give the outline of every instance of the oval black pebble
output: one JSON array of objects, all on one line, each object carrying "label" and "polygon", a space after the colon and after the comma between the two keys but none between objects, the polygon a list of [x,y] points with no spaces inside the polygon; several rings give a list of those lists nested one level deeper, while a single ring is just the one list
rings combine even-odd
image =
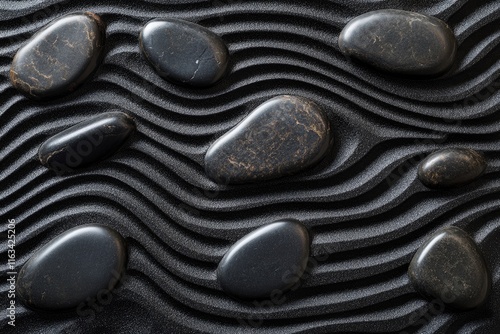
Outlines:
[{"label": "oval black pebble", "polygon": [[96,300],[97,294],[110,293],[120,279],[124,271],[126,263],[126,248],[125,241],[120,234],[110,228],[95,223],[74,228],[63,233],[45,245],[29,259],[19,272],[17,283],[18,294],[24,304],[28,307],[41,310],[54,311],[75,308],[86,302],[88,298]]},{"label": "oval black pebble", "polygon": [[240,124],[220,138],[210,147],[205,156],[205,169],[208,176],[218,183],[242,183],[266,180],[292,174],[318,163],[326,154],[330,145],[333,141],[328,118],[321,108],[313,102],[305,98],[292,96],[279,96],[264,103],[246,117]]},{"label": "oval black pebble", "polygon": [[350,21],[342,31],[339,38],[339,48],[346,55],[363,61],[383,70],[400,74],[433,76],[443,74],[451,68],[455,58],[457,47],[456,39],[453,32],[446,23],[437,18],[407,11],[387,9],[370,12],[357,17]]},{"label": "oval black pebble", "polygon": [[94,72],[103,56],[105,38],[105,23],[95,14],[88,12],[66,15],[51,23],[35,34],[16,54],[11,65],[10,78],[13,85],[21,92],[28,97],[36,100],[45,98],[54,97],[73,91]]},{"label": "oval black pebble", "polygon": [[307,229],[296,220],[282,220],[261,227],[245,236],[233,245],[225,255],[219,264],[217,271],[217,278],[220,285],[225,292],[232,296],[244,299],[281,299],[281,294],[298,282],[305,270],[309,255],[309,235]]},{"label": "oval black pebble", "polygon": [[437,232],[421,246],[411,261],[408,271],[409,276],[416,290],[429,299],[438,298],[446,304],[454,308],[462,310],[472,309],[481,305],[489,295],[491,288],[491,278],[484,259],[473,239],[468,236],[466,232],[456,227],[447,227]]},{"label": "oval black pebble", "polygon": [[210,86],[219,80],[225,74],[229,58],[229,53],[225,44],[219,36],[205,28],[194,23],[176,19],[158,19],[147,23],[140,33],[140,47],[145,56],[162,77],[173,82],[198,87]]},{"label": "oval black pebble", "polygon": [[90,119],[77,124],[59,133],[45,141],[40,147],[38,153],[40,162],[45,166],[60,174],[72,171],[74,168],[83,167],[109,156],[119,149],[135,130],[135,124],[130,116],[121,112],[107,112],[99,115]]},{"label": "oval black pebble", "polygon": [[483,155],[471,149],[459,148],[448,148],[433,153],[424,159],[420,164],[418,170],[418,176],[423,184],[430,188],[448,188],[463,185],[471,182],[478,178],[484,171],[486,167],[486,161]]}]

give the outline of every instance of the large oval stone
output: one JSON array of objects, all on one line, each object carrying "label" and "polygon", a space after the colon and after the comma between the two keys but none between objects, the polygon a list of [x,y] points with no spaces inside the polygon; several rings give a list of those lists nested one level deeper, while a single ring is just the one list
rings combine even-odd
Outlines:
[{"label": "large oval stone", "polygon": [[17,89],[28,97],[36,100],[46,98],[58,96],[73,91],[95,71],[103,55],[105,36],[105,23],[95,14],[87,12],[67,15],[51,23],[35,34],[16,54],[11,65],[10,76],[11,82]]},{"label": "large oval stone", "polygon": [[261,105],[247,116],[240,124],[220,138],[210,147],[205,156],[205,169],[208,176],[217,182],[226,184],[231,183],[243,183],[270,179],[292,174],[318,163],[325,155],[333,139],[328,118],[321,108],[313,102],[305,98],[293,96],[279,96],[268,101]]},{"label": "large oval stone", "polygon": [[272,299],[280,296],[298,282],[303,274],[308,262],[310,243],[308,230],[296,220],[282,220],[261,227],[245,236],[234,244],[220,262],[217,271],[217,278],[220,285],[225,292],[232,296],[245,299]]},{"label": "large oval stone", "polygon": [[482,174],[486,167],[486,161],[483,155],[471,149],[459,148],[448,148],[432,153],[420,163],[418,171],[418,176],[423,184],[430,188],[446,188],[463,185],[472,182]]},{"label": "large oval stone", "polygon": [[433,76],[443,74],[451,68],[455,58],[457,47],[456,39],[453,32],[446,23],[437,18],[417,13],[399,10],[387,9],[370,12],[357,17],[348,23],[342,31],[339,38],[339,48],[346,55],[363,61],[383,70],[400,74]]},{"label": "large oval stone", "polygon": [[18,294],[22,302],[28,307],[43,310],[54,311],[75,308],[86,302],[87,298],[94,299],[104,292],[109,293],[120,279],[124,271],[126,263],[126,248],[125,241],[119,233],[105,226],[93,224],[76,227],[63,233],[45,245],[29,259],[19,272],[17,283]]},{"label": "large oval stone", "polygon": [[229,53],[225,44],[219,36],[203,27],[191,22],[175,19],[157,19],[146,24],[140,34],[140,46],[143,53],[159,74],[164,78],[173,82],[191,86],[200,87],[210,86],[219,80],[225,74],[229,59]]},{"label": "large oval stone", "polygon": [[135,124],[131,117],[124,113],[120,112],[107,112],[99,115],[90,119],[77,124],[65,130],[46,140],[40,147],[38,153],[39,159],[42,164],[60,174],[72,171],[76,168],[87,166],[94,162],[104,159],[112,154],[122,146],[127,139],[131,136],[135,129]]},{"label": "large oval stone", "polygon": [[438,298],[446,304],[454,308],[463,310],[470,309],[480,306],[487,298],[491,289],[491,278],[484,259],[473,239],[468,236],[466,232],[456,227],[447,227],[437,232],[426,241],[415,254],[410,264],[408,271],[409,276],[416,290],[429,299]]}]

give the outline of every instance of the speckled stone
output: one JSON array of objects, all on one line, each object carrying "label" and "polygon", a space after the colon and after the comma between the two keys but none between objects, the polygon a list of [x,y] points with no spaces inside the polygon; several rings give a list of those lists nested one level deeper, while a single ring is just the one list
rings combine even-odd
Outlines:
[{"label": "speckled stone", "polygon": [[53,170],[60,175],[80,167],[84,167],[110,156],[123,145],[128,138],[132,135],[135,130],[135,124],[131,117],[124,113],[120,112],[108,112],[96,116],[73,126],[65,130],[46,140],[39,148],[38,155],[40,162],[45,166]]},{"label": "speckled stone", "polygon": [[296,173],[317,163],[325,156],[333,139],[328,118],[321,108],[313,102],[305,98],[293,96],[279,96],[268,101],[261,105],[247,116],[240,124],[220,138],[210,147],[205,156],[205,168],[207,175],[215,181],[222,184],[252,182],[266,180]]},{"label": "speckled stone", "polygon": [[471,149],[459,148],[448,148],[432,153],[421,162],[418,169],[418,176],[423,184],[430,188],[447,188],[459,186],[470,183],[482,175],[486,167],[486,161],[483,155]]},{"label": "speckled stone", "polygon": [[280,296],[294,285],[298,283],[305,270],[309,256],[310,239],[307,229],[298,221],[289,219],[275,222],[261,227],[243,237],[230,248],[219,264],[217,271],[217,278],[220,285],[225,292],[231,296],[243,299],[271,299],[276,296]]},{"label": "speckled stone", "polygon": [[140,33],[140,46],[143,53],[159,74],[164,78],[173,82],[194,87],[204,87],[212,85],[222,78],[226,71],[229,59],[229,53],[225,44],[218,35],[201,26],[191,22],[175,19],[158,19],[147,23]]},{"label": "speckled stone", "polygon": [[417,13],[399,10],[387,9],[366,13],[351,20],[342,31],[339,38],[339,48],[345,55],[358,59],[382,70],[407,75],[435,76],[443,74],[449,70],[454,63],[457,47],[456,39],[453,32],[446,23],[434,17],[424,15]]},{"label": "speckled stone", "polygon": [[437,298],[453,308],[463,310],[475,308],[481,305],[486,299],[490,293],[491,287],[491,278],[484,259],[472,238],[464,231],[456,227],[446,227],[433,235],[421,246],[411,261],[408,271],[409,276],[416,290],[429,299]]},{"label": "speckled stone", "polygon": [[10,71],[10,78],[12,83],[21,93],[34,100],[44,99],[59,96],[73,91],[79,86],[95,71],[103,56],[105,37],[105,24],[96,14],[85,12],[66,15],[51,23],[38,32],[18,51],[13,60]]},{"label": "speckled stone", "polygon": [[95,224],[89,224],[70,229],[46,244],[27,261],[19,272],[17,283],[18,296],[24,304],[30,308],[49,311],[56,311],[76,308],[87,301],[87,298],[94,299],[101,293],[111,291],[119,280],[125,269],[127,255],[125,241],[120,234],[110,228]]}]

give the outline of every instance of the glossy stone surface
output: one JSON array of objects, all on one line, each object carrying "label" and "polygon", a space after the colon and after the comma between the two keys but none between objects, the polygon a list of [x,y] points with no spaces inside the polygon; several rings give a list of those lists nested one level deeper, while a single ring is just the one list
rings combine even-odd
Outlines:
[{"label": "glossy stone surface", "polygon": [[63,174],[71,171],[76,168],[87,166],[92,163],[103,159],[111,155],[122,146],[127,139],[131,136],[135,129],[135,124],[131,117],[124,113],[120,112],[108,112],[96,116],[90,119],[77,124],[65,130],[46,140],[40,147],[38,153],[39,159],[42,164],[59,174]]},{"label": "glossy stone surface", "polygon": [[456,39],[453,32],[446,23],[436,18],[417,13],[390,9],[370,12],[357,17],[348,23],[342,31],[339,38],[339,48],[346,55],[360,60],[386,71],[402,74],[432,76],[443,74],[450,69],[455,59],[457,47]]},{"label": "glossy stone surface", "polygon": [[158,19],[147,23],[140,33],[139,41],[142,52],[160,75],[164,78],[173,82],[196,87],[204,87],[212,85],[223,77],[226,71],[229,59],[229,53],[225,44],[218,35],[201,26],[191,22],[175,19]]},{"label": "glossy stone surface", "polygon": [[412,259],[408,271],[409,276],[416,290],[429,299],[438,298],[451,307],[462,310],[472,309],[481,305],[489,295],[491,288],[491,278],[484,259],[472,238],[464,231],[456,227],[446,227],[437,232],[422,245]]},{"label": "glossy stone surface", "polygon": [[238,125],[216,141],[208,150],[205,157],[205,168],[207,175],[215,181],[222,184],[237,183],[243,183],[266,180],[292,174],[316,164],[325,156],[333,139],[328,118],[321,108],[313,102],[305,98],[293,96],[279,96],[264,103],[251,113]]},{"label": "glossy stone surface", "polygon": [[431,154],[420,163],[418,171],[418,176],[423,184],[430,188],[448,188],[463,185],[471,182],[478,178],[484,171],[486,167],[486,161],[483,155],[471,149],[459,148],[451,148],[438,151]]},{"label": "glossy stone surface", "polygon": [[220,262],[217,271],[217,278],[220,285],[227,294],[241,299],[268,299],[284,292],[298,282],[306,267],[309,256],[310,241],[307,229],[298,221],[289,219],[275,222],[261,227],[243,237],[232,246]]},{"label": "glossy stone surface", "polygon": [[36,100],[59,96],[73,91],[80,85],[94,72],[103,56],[105,37],[105,25],[100,17],[90,12],[66,15],[51,23],[32,36],[30,40],[18,51],[13,60],[10,72],[10,78],[13,85],[21,92],[28,97]]},{"label": "glossy stone surface", "polygon": [[127,255],[125,241],[119,233],[105,226],[94,224],[88,224],[71,229],[63,233],[45,245],[26,262],[19,273],[17,281],[17,290],[20,300],[28,307],[41,310],[52,311],[69,309],[78,307],[89,298],[96,298],[102,290],[110,292],[119,280],[125,269]]}]

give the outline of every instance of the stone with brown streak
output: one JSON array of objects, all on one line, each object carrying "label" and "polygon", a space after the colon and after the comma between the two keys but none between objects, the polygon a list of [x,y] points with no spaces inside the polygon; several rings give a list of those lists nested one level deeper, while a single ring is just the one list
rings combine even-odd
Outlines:
[{"label": "stone with brown streak", "polygon": [[252,112],[238,125],[216,141],[209,149],[205,157],[205,169],[208,176],[218,183],[228,184],[246,183],[271,179],[295,173],[318,163],[325,155],[333,139],[328,118],[322,109],[314,102],[305,98],[293,96],[280,96],[267,101]]},{"label": "stone with brown streak", "polygon": [[87,79],[96,69],[103,55],[105,36],[105,24],[98,15],[89,12],[66,15],[51,23],[39,31],[18,51],[13,60],[10,71],[10,78],[13,86],[29,98],[37,100],[60,96],[73,91]]}]

